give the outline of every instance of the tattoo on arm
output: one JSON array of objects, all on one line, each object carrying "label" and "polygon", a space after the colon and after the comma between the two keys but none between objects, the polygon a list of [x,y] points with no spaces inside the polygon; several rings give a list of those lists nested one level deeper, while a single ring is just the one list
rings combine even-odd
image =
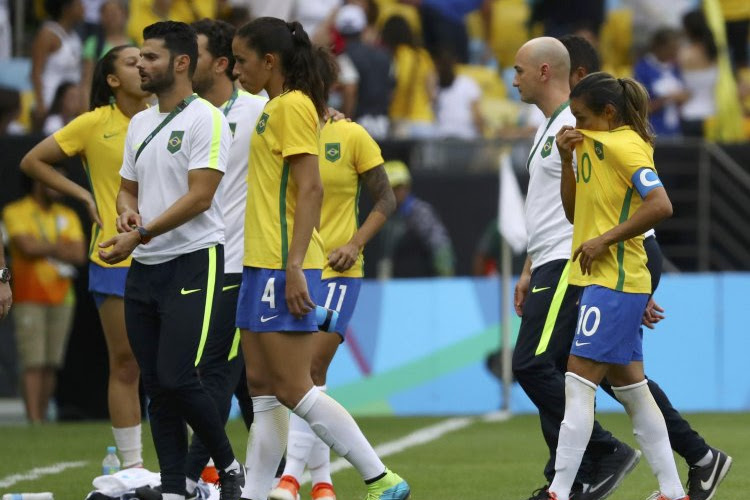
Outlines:
[{"label": "tattoo on arm", "polygon": [[373,211],[377,211],[388,217],[395,211],[396,205],[395,196],[391,187],[383,165],[378,166],[369,170],[361,176],[374,203]]}]

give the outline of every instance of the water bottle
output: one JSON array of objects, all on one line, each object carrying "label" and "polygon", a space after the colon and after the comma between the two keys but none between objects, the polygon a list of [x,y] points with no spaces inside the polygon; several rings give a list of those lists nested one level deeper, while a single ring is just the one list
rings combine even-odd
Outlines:
[{"label": "water bottle", "polygon": [[336,324],[339,316],[337,311],[320,306],[316,306],[316,320],[320,331],[330,332],[335,331]]},{"label": "water bottle", "polygon": [[107,454],[102,462],[102,475],[110,475],[115,473],[119,471],[121,466],[120,461],[116,453],[116,446],[107,446]]},{"label": "water bottle", "polygon": [[53,494],[50,492],[44,492],[42,493],[10,493],[2,495],[2,500],[54,500]]}]

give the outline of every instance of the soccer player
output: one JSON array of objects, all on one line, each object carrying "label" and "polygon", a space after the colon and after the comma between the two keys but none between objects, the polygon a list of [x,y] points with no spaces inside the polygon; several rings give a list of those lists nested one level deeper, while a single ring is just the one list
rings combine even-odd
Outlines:
[{"label": "soccer player", "polygon": [[[131,46],[118,46],[108,51],[97,63],[93,77],[89,110],[35,146],[21,161],[21,170],[48,186],[83,203],[94,222],[89,257],[89,289],[95,301],[105,337],[109,359],[108,404],[114,438],[125,468],[142,465],[141,414],[139,391],[139,369],[127,337],[124,315],[124,298],[126,276],[131,262],[130,257],[112,265],[104,261],[95,250],[98,244],[116,235],[114,220],[118,217],[115,204],[120,181],[119,171],[122,161],[126,133],[131,117],[146,108],[150,92],[141,89],[138,69],[139,49]],[[80,155],[91,187],[91,193],[54,169],[52,165],[72,155]]]},{"label": "soccer player", "polygon": [[324,260],[324,247],[316,228],[319,224],[323,190],[318,166],[319,138],[319,120],[325,113],[324,87],[315,65],[314,54],[309,38],[299,23],[266,17],[256,19],[241,28],[234,39],[235,70],[243,87],[254,94],[265,88],[270,99],[257,123],[252,137],[248,181],[248,203],[246,212],[244,270],[238,305],[237,324],[240,328],[255,416],[248,441],[248,474],[243,499],[265,500],[268,496],[276,467],[286,447],[289,423],[288,408],[305,420],[325,443],[353,464],[368,485],[367,500],[399,500],[407,498],[410,492],[408,484],[384,466],[352,418],[344,408],[315,386],[310,375],[314,332],[318,331],[313,300],[319,288]]},{"label": "soccer player", "polygon": [[[345,339],[347,328],[355,308],[363,276],[363,263],[362,249],[378,231],[395,209],[396,201],[384,168],[380,148],[363,127],[355,123],[342,120],[335,122],[329,119],[323,120],[319,141],[319,164],[324,193],[321,215],[320,235],[323,240],[326,260],[322,275],[323,280],[317,302],[340,313],[336,324],[329,332],[317,332],[312,335],[312,381],[321,391],[325,391],[327,370],[339,346]],[[278,487],[271,493],[271,498],[296,500],[299,489],[299,482],[306,464],[312,476],[312,500],[335,500],[330,471],[330,448],[313,431],[304,419],[291,415],[286,467]],[[316,49],[316,61],[327,93],[337,80],[338,66],[328,50]],[[361,183],[365,185],[375,204],[360,228],[358,219],[358,204]]]},{"label": "soccer player", "polygon": [[[215,402],[225,425],[228,418],[232,396],[240,381],[244,392],[237,395],[244,414],[252,414],[252,403],[246,389],[244,363],[239,345],[239,333],[235,326],[237,302],[242,275],[243,231],[247,189],[246,178],[251,135],[267,100],[236,88],[234,84],[232,42],[236,29],[224,21],[204,19],[191,24],[197,33],[198,57],[193,82],[193,90],[220,110],[226,117],[233,135],[226,171],[221,183],[223,187],[222,208],[226,227],[225,236],[224,280],[215,328],[207,341],[198,370],[201,382]],[[198,436],[194,434],[187,460],[187,494],[193,494],[201,472],[209,459],[209,452]]]},{"label": "soccer player", "polygon": [[[648,386],[665,419],[672,449],[685,459],[689,467],[687,484],[690,500],[708,500],[713,497],[719,485],[730,469],[733,459],[722,451],[709,446],[672,405],[667,396],[658,384],[648,378]],[[574,88],[581,79],[589,74],[600,70],[598,54],[593,46],[584,38],[572,34],[559,38],[568,51],[571,60],[570,87]],[[647,256],[647,265],[651,279],[651,294],[655,292],[661,276],[662,254],[653,229],[645,232],[643,245]],[[643,324],[650,328],[661,319],[663,310],[654,302],[652,295],[646,308]],[[605,381],[600,386],[611,396],[616,397],[610,385]]]},{"label": "soccer player", "polygon": [[[531,40],[519,49],[515,61],[516,74],[514,82],[523,101],[537,106],[548,119],[539,126],[527,164],[530,177],[525,207],[525,215],[528,235],[527,260],[515,291],[515,307],[522,320],[513,356],[513,370],[516,378],[539,411],[542,432],[551,455],[543,473],[549,482],[553,478],[555,467],[554,456],[565,405],[564,370],[576,324],[579,289],[567,285],[573,228],[565,217],[559,194],[561,168],[560,157],[554,142],[554,135],[561,127],[575,122],[568,105],[569,87],[569,58],[564,45],[554,38],[544,37]],[[639,453],[615,438],[595,422],[590,444],[590,453],[582,468],[576,489],[581,499],[600,499],[611,493],[639,459]],[[530,500],[546,499],[546,486],[534,492]]]},{"label": "soccer player", "polygon": [[219,472],[222,500],[238,500],[244,480],[243,467],[236,461],[214,402],[200,382],[195,368],[199,364],[215,319],[223,284],[223,256],[224,226],[219,196],[215,194],[225,171],[231,138],[230,126],[222,113],[212,105],[193,94],[191,82],[197,60],[197,43],[195,31],[184,23],[168,21],[153,24],[143,29],[144,43],[137,66],[141,77],[141,88],[156,94],[159,104],[134,116],[128,128],[117,201],[119,234],[100,244],[100,258],[113,265],[133,254],[133,262],[127,277],[125,295],[125,314],[128,337],[141,370],[145,389],[151,400],[148,407],[154,442],[160,465],[164,500],[184,499],[186,486],[185,465],[188,444],[184,422],[188,423],[210,451]]},{"label": "soccer player", "polygon": [[[652,137],[648,122],[648,95],[641,85],[629,78],[619,79],[600,72],[584,77],[572,91],[570,105],[576,120],[576,128],[565,124],[555,136],[562,163],[560,191],[566,216],[573,224],[573,252],[569,283],[583,287],[579,303],[579,320],[567,367],[565,386],[565,415],[561,426],[556,457],[555,475],[548,492],[550,499],[567,500],[593,426],[596,387],[606,377],[631,418],[635,436],[657,478],[661,490],[650,497],[654,500],[687,499],[679,478],[663,416],[650,392],[644,375],[641,321],[652,289],[643,244],[643,233],[673,213],[671,203],[654,167]],[[574,149],[577,159],[577,170],[572,166]]]}]

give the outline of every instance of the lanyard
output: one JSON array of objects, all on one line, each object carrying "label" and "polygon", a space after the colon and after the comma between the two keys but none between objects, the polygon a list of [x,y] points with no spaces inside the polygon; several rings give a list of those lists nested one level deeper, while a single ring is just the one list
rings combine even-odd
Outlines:
[{"label": "lanyard", "polygon": [[231,109],[238,97],[239,91],[235,88],[223,111],[224,116],[227,118]]},{"label": "lanyard", "polygon": [[531,161],[535,154],[539,146],[544,139],[547,131],[551,125],[557,117],[569,104],[569,100],[563,103],[553,112],[543,133],[533,149],[532,150],[528,158],[526,168],[527,166],[527,171],[529,170]]},{"label": "lanyard", "polygon": [[164,119],[149,135],[142,143],[138,149],[135,156],[134,163],[137,161],[141,153],[150,142],[174,117],[182,111],[193,101],[197,98],[197,94],[192,94],[192,95],[182,100]]}]

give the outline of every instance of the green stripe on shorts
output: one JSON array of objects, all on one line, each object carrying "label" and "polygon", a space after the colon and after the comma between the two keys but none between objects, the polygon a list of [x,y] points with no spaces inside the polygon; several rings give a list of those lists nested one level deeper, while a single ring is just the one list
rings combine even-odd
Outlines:
[{"label": "green stripe on shorts", "polygon": [[535,355],[543,354],[547,348],[561,307],[563,299],[567,290],[568,284],[568,277],[570,265],[570,261],[568,261],[565,266],[562,272],[559,280],[549,309],[546,318],[541,337],[535,353]]}]

